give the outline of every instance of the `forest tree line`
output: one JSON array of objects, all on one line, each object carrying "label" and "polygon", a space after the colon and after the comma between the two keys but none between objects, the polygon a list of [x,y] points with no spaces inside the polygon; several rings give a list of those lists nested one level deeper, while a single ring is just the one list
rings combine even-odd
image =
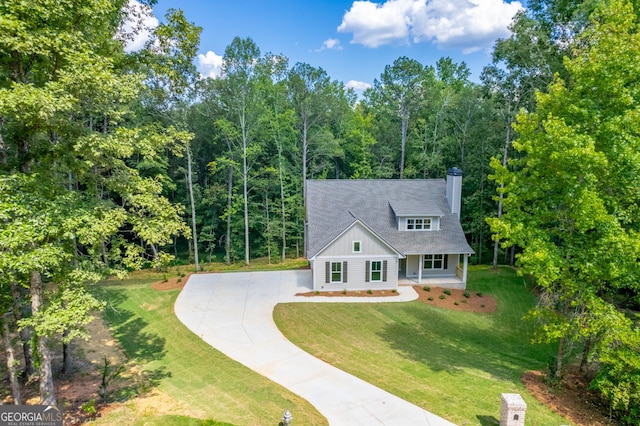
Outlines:
[{"label": "forest tree line", "polygon": [[[188,21],[180,10],[170,10],[141,51],[125,52],[130,35],[121,30],[129,11],[127,0],[83,1],[83,7],[70,7],[46,0],[30,2],[8,1],[0,5],[5,31],[0,36],[0,299],[5,349],[12,348],[8,337],[14,328],[20,329],[26,374],[39,376],[42,404],[56,403],[47,337],[61,336],[67,361],[69,341],[85,336],[83,327],[100,304],[85,287],[105,277],[148,266],[162,268],[176,261],[196,263],[218,261],[249,263],[258,256],[273,260],[304,256],[305,180],[310,179],[407,179],[442,178],[453,165],[464,170],[462,225],[475,252],[472,263],[517,263],[545,288],[550,302],[536,313],[544,331],[539,339],[560,342],[555,372],[563,372],[563,357],[575,346],[584,347],[583,362],[600,362],[599,391],[626,422],[638,424],[632,412],[640,407],[640,387],[632,385],[640,370],[615,350],[640,348],[634,323],[619,308],[637,308],[638,247],[638,84],[638,4],[622,2],[570,2],[535,0],[513,19],[511,37],[495,42],[492,62],[485,67],[479,81],[472,81],[468,67],[445,56],[431,65],[399,56],[360,97],[315,65],[290,62],[284,55],[262,51],[251,38],[236,37],[225,49],[221,76],[201,79],[194,65],[201,29]],[[574,248],[614,246],[607,257],[589,250],[589,258],[601,258],[597,269]],[[603,338],[603,324],[612,320],[627,333],[612,341]],[[19,401],[20,393],[15,369],[9,368],[14,400]],[[566,273],[549,276],[543,269],[550,266]],[[575,208],[594,219],[570,216]],[[594,221],[611,232],[600,237]],[[586,70],[581,63],[593,63],[601,68]],[[580,192],[582,183],[600,181]],[[579,194],[583,204],[570,204]],[[606,37],[617,37],[603,48]]]}]

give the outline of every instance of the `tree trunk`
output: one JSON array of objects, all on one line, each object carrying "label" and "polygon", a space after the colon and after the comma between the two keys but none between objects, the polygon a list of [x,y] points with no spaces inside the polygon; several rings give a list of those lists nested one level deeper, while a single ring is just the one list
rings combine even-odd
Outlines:
[{"label": "tree trunk", "polygon": [[1,331],[3,343],[5,347],[6,360],[10,383],[12,391],[13,400],[15,405],[22,405],[21,399],[20,390],[16,369],[17,363],[15,359],[15,355],[10,336],[9,322],[6,314],[4,319],[2,322],[2,329]]},{"label": "tree trunk", "polygon": [[198,244],[197,235],[196,216],[194,198],[193,192],[192,173],[192,163],[190,149],[191,148],[187,147],[187,163],[188,167],[187,170],[188,175],[187,180],[191,206],[192,229],[193,245],[194,252],[195,268],[196,272],[200,271],[199,261]]},{"label": "tree trunk", "polygon": [[286,250],[287,246],[286,237],[286,213],[285,204],[284,189],[282,159],[282,154],[280,146],[279,148],[279,156],[280,158],[279,165],[280,163],[279,172],[280,194],[281,200],[282,239],[282,244],[281,261],[284,262],[286,261]]},{"label": "tree trunk", "polygon": [[268,191],[265,190],[265,204],[266,226],[266,235],[267,243],[268,261],[269,266],[271,263],[271,241],[272,243],[270,224],[269,206],[268,199]]},{"label": "tree trunk", "polygon": [[[109,260],[105,242],[103,241],[100,243],[101,247],[102,258],[104,265],[108,268],[109,266]],[[74,237],[74,242],[75,240],[75,235]]]},{"label": "tree trunk", "polygon": [[[14,301],[13,310],[16,322],[31,315],[31,310],[30,305],[25,302],[27,290],[13,282],[11,284],[11,288]],[[21,338],[25,364],[25,374],[27,379],[32,377],[35,373],[35,368],[32,351],[31,340],[31,328],[25,327],[20,330],[20,338]]]},{"label": "tree trunk", "polygon": [[[37,336],[37,345],[40,361],[39,376],[40,374],[40,405],[57,405],[53,380],[51,357],[50,351],[47,345],[45,336]],[[36,271],[32,271],[30,281],[31,298],[32,312],[35,314],[41,310],[43,306],[43,292],[42,279],[40,273]]]},{"label": "tree trunk", "polygon": [[[284,185],[283,158],[282,153],[283,149],[281,139],[280,141],[279,131],[276,132],[278,133],[274,135],[274,139],[277,147],[278,153],[278,174],[280,194],[280,206],[281,210],[282,230],[282,239],[281,244],[282,248],[281,257],[281,261],[285,263],[286,257],[286,216],[284,190]],[[276,109],[276,119],[277,117],[277,107]]]},{"label": "tree trunk", "polygon": [[250,265],[249,234],[248,207],[248,185],[247,152],[247,148],[244,144],[243,151],[243,192],[244,214],[244,228],[245,250],[245,267]]},{"label": "tree trunk", "polygon": [[556,363],[555,378],[557,379],[561,379],[563,375],[563,367],[564,369],[563,360],[565,341],[566,339],[563,337],[564,338],[560,338],[558,347]]},{"label": "tree trunk", "polygon": [[[63,342],[62,347],[63,359],[62,366],[61,370],[62,374],[70,374],[72,371],[72,360],[70,344]],[[63,333],[63,341],[67,337],[69,333],[67,329]]]},{"label": "tree trunk", "polygon": [[401,154],[399,176],[400,180],[404,178],[405,153],[406,142],[407,138],[408,124],[408,117],[403,114],[401,117],[402,124],[401,135]]},{"label": "tree trunk", "polygon": [[225,250],[225,263],[230,265],[231,261],[231,211],[232,207],[233,185],[233,167],[229,165],[229,170],[227,190],[227,204],[226,227]]},{"label": "tree trunk", "polygon": [[[481,177],[479,190],[480,194],[479,201],[479,216],[484,218],[484,188],[485,180],[484,169],[485,168],[481,167]],[[484,242],[484,231],[483,233],[484,227],[481,223],[478,228],[479,228],[478,244],[477,251],[477,263],[480,264],[482,263],[483,250]]]},{"label": "tree trunk", "polygon": [[[503,150],[503,158],[502,163],[503,167],[506,167],[508,158],[508,149],[510,144],[511,132],[511,104],[509,101],[507,104],[506,129],[506,133],[505,142]],[[501,190],[499,193],[497,218],[501,218],[503,211],[503,194],[504,184],[500,185]],[[494,244],[493,269],[497,269],[499,249],[499,241],[495,241]]]},{"label": "tree trunk", "polygon": [[587,338],[582,354],[581,360],[579,368],[580,373],[585,373],[588,362],[588,357],[590,353],[592,344],[592,340],[591,338]]},{"label": "tree trunk", "polygon": [[156,244],[150,243],[149,244],[150,248],[151,247],[153,254],[153,258],[156,264],[155,268],[156,272],[161,272],[162,268],[162,267],[158,250],[155,245]]}]

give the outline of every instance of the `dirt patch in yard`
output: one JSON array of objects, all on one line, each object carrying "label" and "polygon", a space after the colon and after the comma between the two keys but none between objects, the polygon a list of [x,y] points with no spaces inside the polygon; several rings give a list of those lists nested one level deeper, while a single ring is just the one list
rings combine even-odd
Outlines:
[{"label": "dirt patch in yard", "polygon": [[572,366],[567,371],[560,387],[556,389],[550,388],[545,382],[546,373],[539,371],[528,371],[521,378],[528,392],[549,408],[577,425],[606,426],[618,424],[615,420],[610,421],[606,413],[607,409],[593,392],[588,391],[589,382],[578,370],[577,366]]},{"label": "dirt patch in yard", "polygon": [[[65,426],[84,424],[103,415],[114,408],[125,404],[111,402],[111,396],[125,389],[129,389],[137,396],[131,400],[135,406],[150,397],[157,399],[157,395],[149,396],[144,389],[151,389],[151,384],[144,374],[133,362],[128,360],[117,341],[113,337],[108,327],[100,316],[96,315],[95,319],[85,327],[90,336],[89,340],[75,339],[70,343],[72,358],[72,371],[64,374],[60,373],[62,362],[60,341],[51,341],[55,393],[58,404],[62,406]],[[22,403],[29,405],[39,404],[40,400],[38,388],[38,382],[34,380],[28,383],[21,383],[21,393]],[[109,383],[107,391],[110,395],[106,401],[99,396],[105,359],[109,361],[109,372],[120,371]],[[18,362],[23,366],[23,358],[21,349],[16,344],[15,349]],[[9,389],[8,377],[0,377],[0,388]],[[13,397],[4,392],[5,396],[2,404],[13,404]],[[6,364],[3,350],[0,354],[0,363]]]}]

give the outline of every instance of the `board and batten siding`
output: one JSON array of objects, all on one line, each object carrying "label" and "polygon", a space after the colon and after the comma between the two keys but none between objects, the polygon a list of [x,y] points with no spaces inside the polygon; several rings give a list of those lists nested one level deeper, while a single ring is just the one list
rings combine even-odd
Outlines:
[{"label": "board and batten siding", "polygon": [[[379,257],[364,256],[344,258],[338,257],[333,258],[327,257],[318,257],[315,263],[315,267],[313,275],[314,284],[314,290],[323,291],[362,290],[388,290],[397,289],[397,267],[398,258],[393,256]],[[367,261],[377,261],[386,262],[386,277],[386,281],[367,281]],[[338,282],[330,282],[330,275],[327,283],[327,266],[333,262],[340,262],[347,265],[346,281]],[[329,265],[329,274],[331,273]]]},{"label": "board and batten siding", "polygon": [[[378,238],[360,224],[355,225],[320,253],[323,256],[345,256],[360,255],[364,254],[369,255],[385,255],[396,254],[391,249]],[[358,240],[361,244],[361,253],[353,253],[353,242]]]},{"label": "board and batten siding", "polygon": [[[317,255],[313,263],[313,289],[320,291],[364,290],[386,290],[397,289],[398,263],[398,254],[364,227],[357,223]],[[367,261],[381,261],[386,266],[385,275],[386,281],[367,282]],[[332,262],[346,262],[346,281],[333,283],[327,277],[327,264]],[[360,242],[360,253],[354,253],[353,249],[354,240]]]}]

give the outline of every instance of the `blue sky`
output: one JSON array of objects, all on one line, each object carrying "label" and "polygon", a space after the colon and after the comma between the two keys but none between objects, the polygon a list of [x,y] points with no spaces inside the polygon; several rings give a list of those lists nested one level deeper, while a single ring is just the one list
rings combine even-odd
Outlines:
[{"label": "blue sky", "polygon": [[161,21],[168,8],[181,8],[189,20],[202,27],[200,50],[196,63],[202,75],[216,75],[225,48],[236,36],[252,38],[263,53],[280,53],[288,57],[291,66],[299,61],[323,68],[331,77],[353,87],[362,89],[379,77],[385,67],[401,56],[413,58],[425,65],[434,65],[440,57],[449,56],[457,63],[465,61],[472,72],[472,80],[477,81],[483,67],[491,61],[491,48],[497,38],[509,36],[507,28],[514,14],[523,7],[519,1],[487,0],[401,0],[372,1],[236,0],[159,0],[152,12]]}]

